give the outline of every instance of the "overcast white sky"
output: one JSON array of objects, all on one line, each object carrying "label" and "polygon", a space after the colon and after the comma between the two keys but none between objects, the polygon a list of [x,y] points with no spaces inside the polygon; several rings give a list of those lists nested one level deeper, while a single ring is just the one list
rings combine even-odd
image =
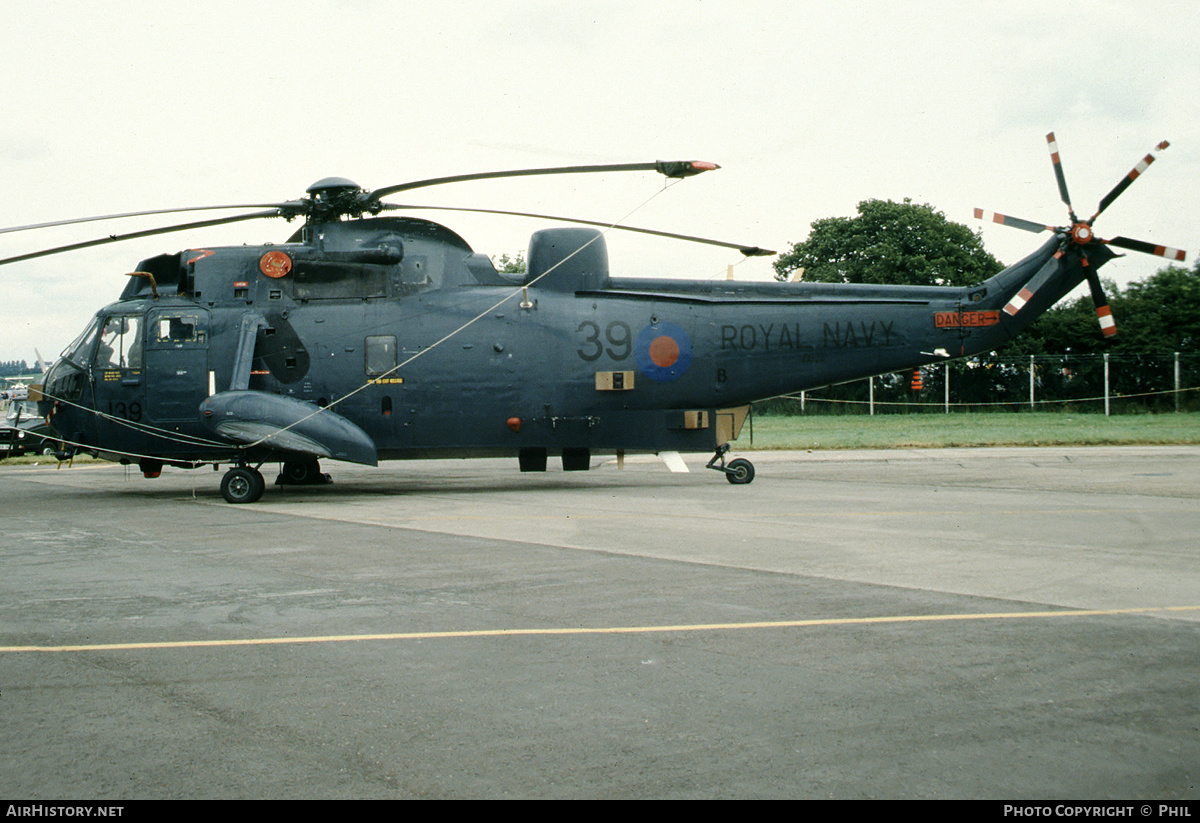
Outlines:
[{"label": "overcast white sky", "polygon": [[[1066,223],[1044,138],[1056,132],[1074,205],[1082,217],[1161,139],[1173,144],[1098,222],[1097,231],[1185,248],[1192,266],[1199,245],[1195,198],[1200,176],[1200,62],[1195,49],[1200,7],[1194,0],[1138,2],[807,2],[803,0],[672,0],[668,2],[319,0],[89,3],[52,1],[8,8],[0,42],[5,77],[0,89],[0,227],[153,208],[294,199],[319,178],[338,174],[372,189],[413,179],[507,168],[667,159],[710,159],[724,168],[673,186],[627,219],[632,224],[786,250],[819,218],[852,214],[861,199],[910,197],[974,228],[973,206],[1052,224]],[[285,240],[294,227],[271,220],[149,238],[0,267],[0,361],[57,355],[100,306],[115,300],[137,260],[185,248]],[[663,187],[659,176],[645,175],[476,182],[413,192],[411,202],[502,208],[617,220]],[[609,235],[613,274],[720,277],[741,255],[677,242]],[[490,256],[523,251],[538,221],[445,214],[436,217]],[[0,257],[188,219],[187,215],[0,235]],[[1041,243],[1034,234],[983,226],[984,243],[1005,263],[1012,263]],[[1149,276],[1165,262],[1133,253],[1102,272],[1120,283]],[[769,278],[769,259],[738,266],[738,278]]]}]

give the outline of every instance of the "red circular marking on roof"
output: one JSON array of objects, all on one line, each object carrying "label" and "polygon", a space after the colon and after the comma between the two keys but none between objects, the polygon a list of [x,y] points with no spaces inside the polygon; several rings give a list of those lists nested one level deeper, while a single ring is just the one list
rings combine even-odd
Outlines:
[{"label": "red circular marking on roof", "polygon": [[649,347],[649,355],[652,362],[660,368],[668,368],[672,366],[678,361],[680,353],[679,343],[672,338],[664,335],[658,337],[652,341]]}]

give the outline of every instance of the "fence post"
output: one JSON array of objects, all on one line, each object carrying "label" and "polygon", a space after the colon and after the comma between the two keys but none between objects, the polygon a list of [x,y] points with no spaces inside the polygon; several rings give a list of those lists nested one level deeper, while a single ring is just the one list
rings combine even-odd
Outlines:
[{"label": "fence post", "polygon": [[1034,355],[1030,354],[1029,377],[1029,395],[1031,411],[1035,410],[1035,374]]},{"label": "fence post", "polygon": [[874,380],[873,376],[868,378],[869,390],[869,413],[872,417],[875,413],[874,402]]},{"label": "fence post", "polygon": [[1175,413],[1180,412],[1181,369],[1180,368],[1180,352],[1174,352],[1174,393]]},{"label": "fence post", "polygon": [[801,413],[804,414],[806,410],[806,391],[801,391],[800,395],[801,407]]},{"label": "fence post", "polygon": [[1104,353],[1104,399],[1105,417],[1110,416],[1110,381],[1109,358],[1109,353]]},{"label": "fence post", "polygon": [[949,362],[947,361],[944,365],[944,393],[945,413],[950,413],[950,373]]}]

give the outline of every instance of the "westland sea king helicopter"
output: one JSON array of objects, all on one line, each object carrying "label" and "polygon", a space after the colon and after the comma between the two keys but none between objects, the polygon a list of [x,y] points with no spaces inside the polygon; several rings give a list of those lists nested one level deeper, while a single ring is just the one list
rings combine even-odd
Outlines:
[{"label": "westland sea king helicopter", "polygon": [[944,287],[630,278],[611,275],[603,227],[729,247],[749,256],[775,254],[757,247],[625,226],[518,212],[491,212],[576,224],[533,233],[524,274],[505,275],[452,230],[425,219],[381,213],[434,207],[384,203],[385,197],[435,185],[507,177],[615,172],[653,172],[680,179],[718,168],[714,164],[688,161],[515,170],[426,179],[368,191],[341,177],[320,180],[301,199],[279,203],[167,209],[5,228],[3,233],[102,220],[215,209],[255,211],[114,236],[2,259],[0,265],[116,241],[262,218],[301,219],[304,224],[283,244],[191,249],[142,260],[117,301],[101,309],[33,390],[63,447],[60,459],[81,452],[137,466],[150,478],[165,467],[229,466],[220,485],[230,503],[251,503],[264,493],[263,463],[281,463],[278,483],[328,483],[318,461],[328,459],[371,465],[397,458],[514,456],[521,471],[544,471],[552,455],[568,470],[587,470],[593,454],[713,452],[709,465],[735,484],[751,483],[755,470],[747,459],[725,460],[753,401],[997,349],[1086,279],[1105,335],[1116,331],[1097,273],[1122,248],[1183,261],[1184,252],[1122,237],[1099,239],[1091,225],[1155,158],[1149,154],[1116,185],[1088,220],[1075,216],[1053,134],[1047,137],[1059,190],[1071,220],[1063,227],[994,214],[992,221],[1051,237],[1032,254],[975,287]]}]

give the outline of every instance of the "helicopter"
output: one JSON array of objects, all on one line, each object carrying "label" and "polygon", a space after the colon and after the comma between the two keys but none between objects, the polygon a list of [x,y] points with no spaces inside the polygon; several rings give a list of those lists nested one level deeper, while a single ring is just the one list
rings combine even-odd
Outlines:
[{"label": "helicopter", "polygon": [[260,218],[301,219],[303,224],[283,243],[189,249],[141,261],[117,300],[99,311],[32,390],[66,457],[82,452],[138,467],[147,478],[170,468],[227,467],[219,488],[229,504],[255,503],[265,493],[264,463],[281,463],[277,485],[328,483],[321,459],[376,466],[380,460],[461,457],[516,457],[521,472],[545,471],[552,456],[568,471],[588,470],[593,454],[713,452],[707,465],[736,485],[751,483],[756,473],[750,460],[727,458],[754,401],[997,349],[1086,279],[1105,335],[1116,331],[1097,273],[1121,248],[1182,260],[1184,252],[1122,237],[1099,239],[1091,224],[1154,159],[1149,154],[1105,197],[1091,219],[1078,219],[1070,202],[1057,146],[1052,133],[1046,138],[1069,224],[1058,227],[996,213],[986,219],[1050,237],[1032,254],[974,287],[950,287],[631,278],[611,274],[604,234],[611,228],[721,246],[751,257],[776,254],[755,246],[580,219],[485,209],[457,209],[574,224],[537,230],[530,239],[524,274],[506,274],[445,225],[421,218],[383,213],[445,207],[393,204],[382,198],[433,185],[518,176],[654,172],[676,181],[720,168],[705,161],[674,161],[512,170],[429,178],[369,191],[342,177],[325,178],[308,187],[305,198],[277,203],[181,208],[89,217],[1,229],[1,233],[139,216],[219,209],[258,210],[120,235],[0,259],[0,265],[106,243]]}]

